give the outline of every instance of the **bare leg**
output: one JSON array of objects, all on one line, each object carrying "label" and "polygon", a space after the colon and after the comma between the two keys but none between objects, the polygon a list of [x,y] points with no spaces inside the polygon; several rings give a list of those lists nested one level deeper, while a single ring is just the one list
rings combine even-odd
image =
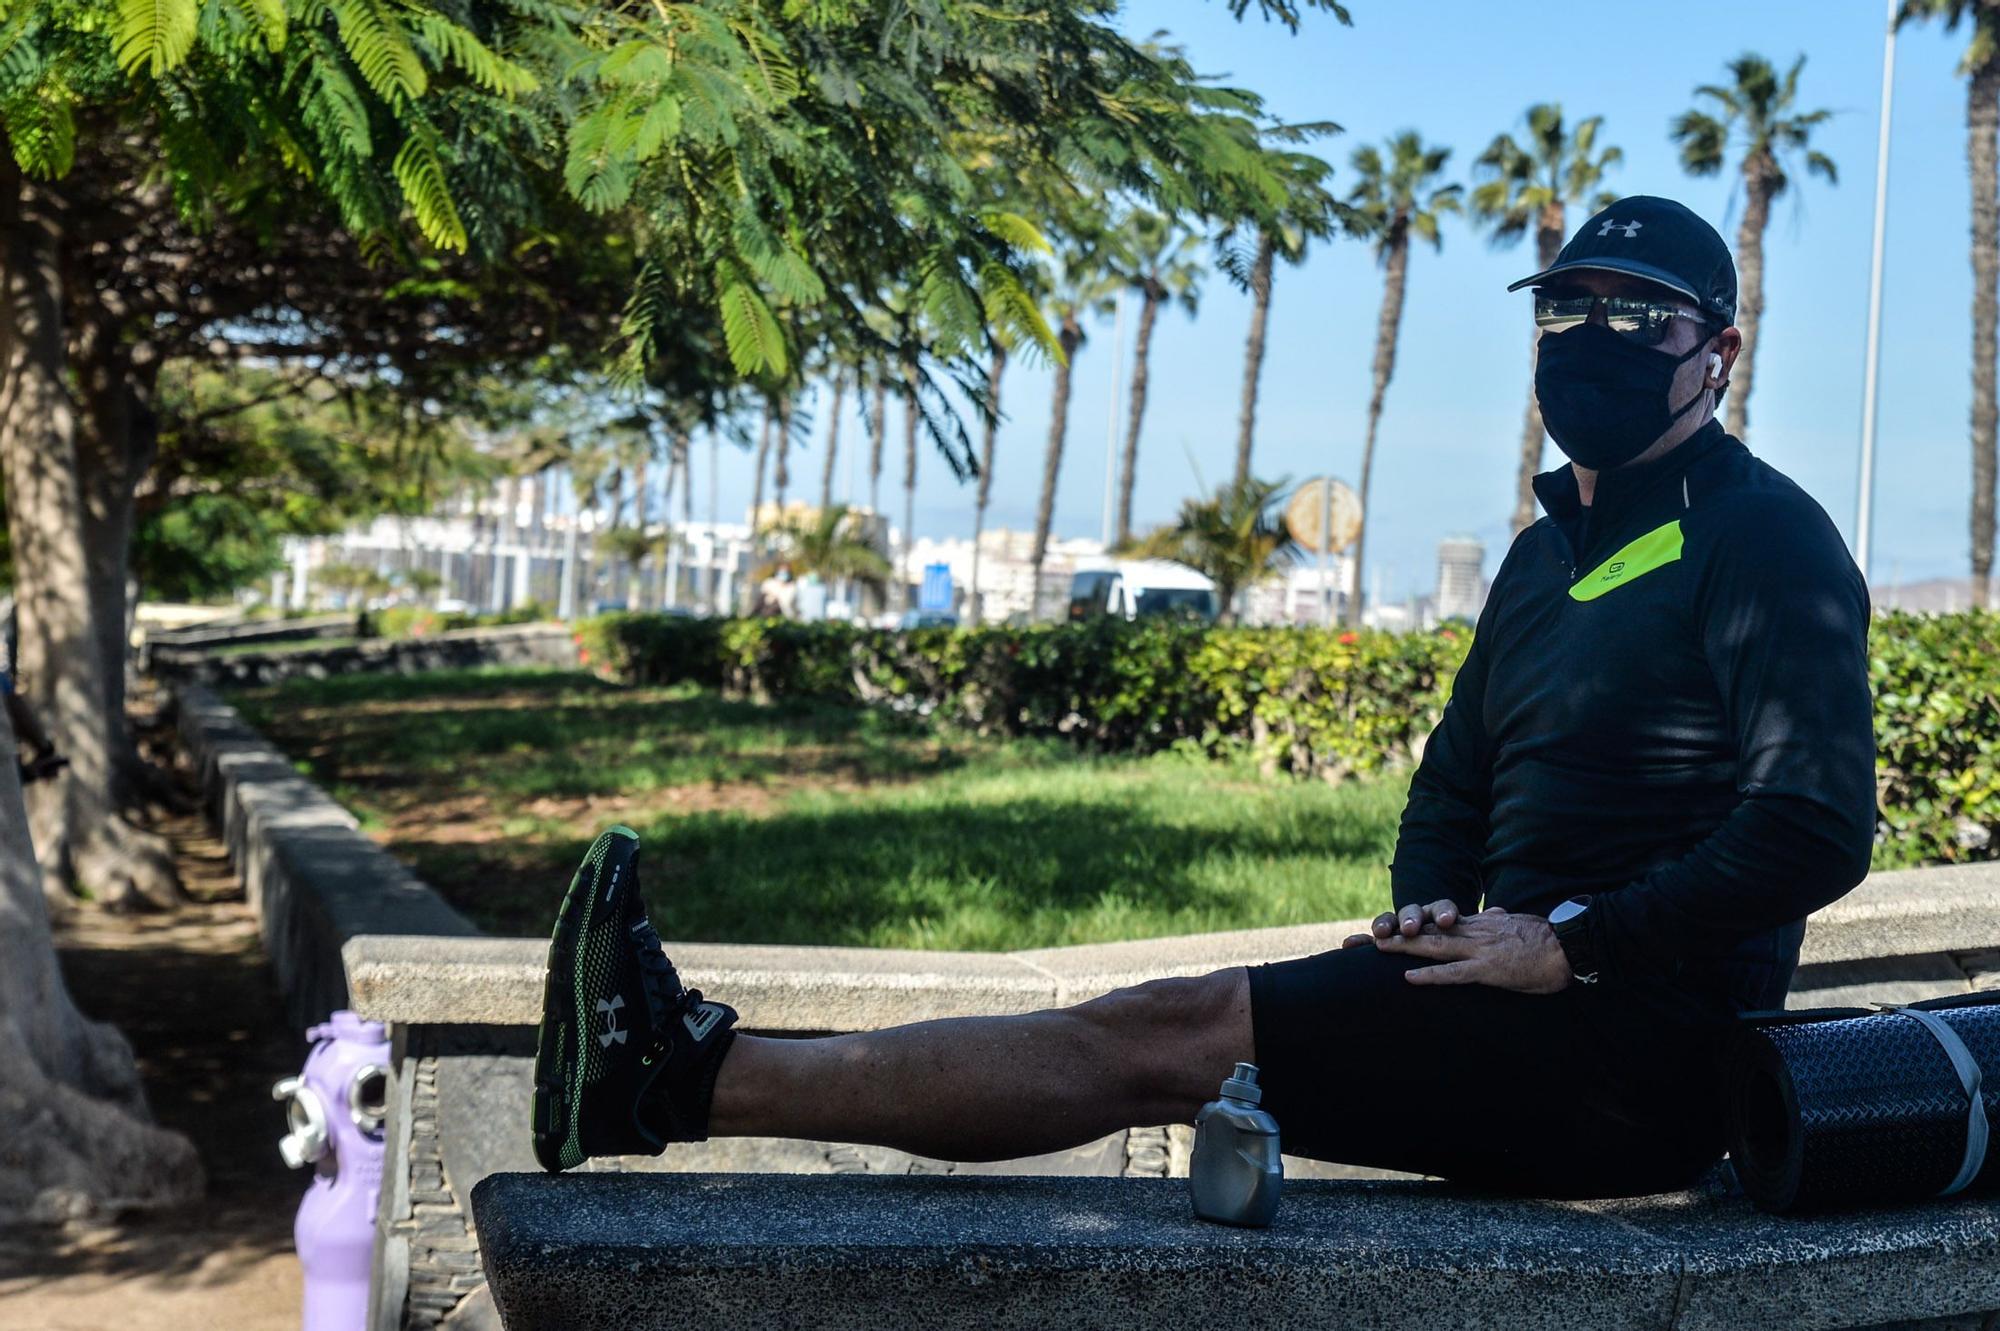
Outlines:
[{"label": "bare leg", "polygon": [[708,1130],[715,1136],[779,1136],[891,1146],[935,1158],[966,1161],[1008,1159],[1077,1146],[1122,1128],[1190,1121],[1235,1064],[1254,1058],[1247,970],[1234,968],[1199,978],[1154,981],[1065,1009],[1008,1017],[948,1019],[814,1041],[739,1037],[725,1058],[716,1083]]}]

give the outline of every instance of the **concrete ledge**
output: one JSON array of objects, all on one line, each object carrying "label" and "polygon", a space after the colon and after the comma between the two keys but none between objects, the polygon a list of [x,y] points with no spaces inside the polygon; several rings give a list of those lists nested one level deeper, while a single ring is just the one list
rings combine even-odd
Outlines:
[{"label": "concrete ledge", "polygon": [[318,678],[351,673],[406,673],[487,665],[575,667],[577,657],[570,631],[563,625],[546,623],[496,628],[474,628],[421,637],[374,640],[323,649],[304,647],[280,652],[219,655],[196,649],[161,649],[153,654],[153,665],[161,675],[186,683],[219,687],[250,687],[272,684],[288,678]]},{"label": "concrete ledge", "polygon": [[[724,997],[742,1012],[746,1026],[772,1031],[852,1030],[948,1016],[1013,1013],[1080,1001],[1139,981],[1301,956],[1335,948],[1346,935],[1368,928],[1364,920],[995,954],[700,943],[672,944],[670,950],[689,982]],[[1811,919],[1794,999],[1822,989],[1839,996],[1813,999],[1819,1005],[1857,1001],[1864,989],[1897,1002],[1971,987],[1972,979],[1951,957],[2000,946],[2000,863],[1881,873]],[[345,951],[352,1002],[367,1017],[399,1023],[537,1025],[547,942],[539,939],[415,940],[360,936]],[[1880,988],[1907,982],[1920,988]]]},{"label": "concrete ledge", "polygon": [[1268,1231],[1229,1230],[1192,1219],[1184,1183],[1131,1179],[569,1175],[498,1174],[472,1191],[484,1269],[508,1331],[584,1326],[655,1328],[970,1326],[989,1328],[1267,1327],[1724,1328],[1758,1323],[1797,1328],[1859,1327],[2000,1309],[2000,1204],[1967,1201],[1816,1221],[1771,1218],[1713,1192],[1585,1204],[1487,1198],[1431,1184],[1306,1182],[1288,1186],[1277,1224]]},{"label": "concrete ledge", "polygon": [[474,926],[357,829],[354,819],[211,693],[200,686],[181,685],[176,692],[180,736],[199,773],[205,799],[253,905],[292,1023],[303,1029],[349,1001],[341,945],[360,934],[390,932],[404,935],[463,936],[477,934]]}]

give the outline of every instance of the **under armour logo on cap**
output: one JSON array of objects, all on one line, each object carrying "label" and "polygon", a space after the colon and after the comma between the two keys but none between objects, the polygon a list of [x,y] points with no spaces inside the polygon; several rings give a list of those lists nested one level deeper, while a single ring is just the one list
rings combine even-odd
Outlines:
[{"label": "under armour logo on cap", "polygon": [[1510,285],[1509,290],[1564,284],[1572,274],[1594,272],[1617,273],[1663,289],[1697,305],[1708,322],[1718,328],[1734,320],[1738,291],[1733,255],[1714,227],[1679,202],[1654,196],[1634,195],[1611,202],[1588,218],[1562,247],[1553,264]]}]

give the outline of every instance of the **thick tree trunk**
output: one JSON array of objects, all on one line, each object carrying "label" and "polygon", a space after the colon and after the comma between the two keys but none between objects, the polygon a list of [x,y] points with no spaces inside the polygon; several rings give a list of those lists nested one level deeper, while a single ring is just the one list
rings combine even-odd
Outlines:
[{"label": "thick tree trunk", "polygon": [[205,1187],[200,1163],[188,1139],[153,1126],[130,1047],[117,1031],[79,1015],[61,978],[51,938],[46,904],[14,762],[16,739],[4,710],[0,714],[0,817],[0,1220],[52,1221],[193,1203]]},{"label": "thick tree trunk", "polygon": [[1362,520],[1354,543],[1353,570],[1353,594],[1346,605],[1346,622],[1351,626],[1360,626],[1365,595],[1365,547],[1373,516],[1369,507],[1373,459],[1387,387],[1392,376],[1406,285],[1409,245],[1405,226],[1400,220],[1392,226],[1385,261],[1385,283],[1383,300],[1378,320],[1378,334],[1373,367],[1373,382],[1357,491]]},{"label": "thick tree trunk", "polygon": [[976,497],[968,605],[969,619],[974,625],[983,622],[984,608],[980,590],[980,547],[991,490],[997,429],[1001,408],[1001,383],[1007,360],[1006,347],[995,342],[989,373],[989,415],[984,425]]},{"label": "thick tree trunk", "polygon": [[903,540],[898,589],[901,606],[907,610],[910,606],[910,587],[913,581],[910,563],[914,540],[914,497],[917,479],[918,451],[917,441],[920,413],[915,365],[905,366],[906,411],[905,416],[905,453]]},{"label": "thick tree trunk", "polygon": [[59,204],[47,190],[25,184],[10,169],[0,180],[0,246],[4,246],[4,294],[0,294],[0,469],[4,469],[19,611],[19,670],[22,692],[71,763],[64,773],[35,787],[29,813],[45,885],[60,903],[84,891],[113,906],[172,905],[183,899],[167,845],[130,817],[151,786],[130,736],[125,715],[125,604],[136,475],[132,439],[151,440],[150,429],[132,414],[139,405],[110,348],[94,345],[100,356],[79,367],[92,411],[80,413],[65,380],[62,267],[63,221]]},{"label": "thick tree trunk", "polygon": [[833,385],[833,398],[830,412],[823,469],[820,505],[822,510],[830,508],[833,502],[833,487],[846,382],[844,375],[836,374]]},{"label": "thick tree trunk", "polygon": [[[1517,471],[1517,488],[1512,530],[1517,535],[1536,520],[1536,499],[1532,484],[1534,476],[1540,472],[1545,440],[1545,429],[1534,385],[1534,375],[1540,337],[1539,329],[1531,326],[1531,351],[1529,389]],[[1537,272],[1556,263],[1565,236],[1566,216],[1564,205],[1555,202],[1543,210],[1537,225]]]},{"label": "thick tree trunk", "polygon": [[1239,487],[1249,478],[1259,381],[1263,362],[1275,256],[1275,243],[1269,234],[1260,232],[1258,246],[1250,275],[1249,286],[1253,301],[1252,316],[1247,340],[1234,480]]},{"label": "thick tree trunk", "polygon": [[1742,348],[1730,372],[1726,427],[1729,433],[1747,442],[1748,414],[1764,300],[1762,240],[1768,223],[1773,192],[1772,176],[1777,166],[1762,156],[1747,157],[1743,166],[1746,200],[1737,238],[1737,259],[1740,283],[1739,303],[1735,323],[1742,333]]},{"label": "thick tree trunk", "polygon": [[882,472],[886,434],[886,383],[879,376],[874,383],[870,419],[871,438],[869,508],[872,513],[880,513],[879,485]]},{"label": "thick tree trunk", "polygon": [[1082,341],[1081,327],[1074,314],[1063,317],[1057,334],[1063,355],[1056,365],[1051,407],[1051,419],[1045,454],[1044,471],[1038,506],[1031,562],[1032,570],[1030,618],[1038,620],[1041,600],[1041,579],[1050,533],[1065,440],[1074,357]]},{"label": "thick tree trunk", "polygon": [[1126,436],[1119,486],[1116,531],[1117,544],[1123,545],[1131,539],[1132,502],[1141,429],[1147,399],[1150,343],[1159,308],[1165,293],[1157,283],[1148,283],[1145,288],[1137,327]]},{"label": "thick tree trunk", "polygon": [[1967,116],[1972,202],[1973,331],[1971,431],[1972,456],[1971,537],[1971,596],[1974,607],[1992,607],[1991,579],[1995,537],[1996,432],[1996,322],[2000,322],[2000,306],[1996,306],[1996,283],[2000,283],[2000,142],[2000,59],[1986,61],[1970,76]]}]

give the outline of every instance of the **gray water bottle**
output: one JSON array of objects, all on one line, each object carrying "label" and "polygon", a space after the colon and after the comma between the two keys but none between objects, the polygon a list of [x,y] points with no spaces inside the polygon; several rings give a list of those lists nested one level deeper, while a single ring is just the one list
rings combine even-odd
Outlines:
[{"label": "gray water bottle", "polygon": [[1237,1063],[1233,1075],[1222,1083],[1221,1098],[1204,1106],[1196,1117],[1196,1137],[1189,1171],[1193,1208],[1198,1218],[1236,1226],[1261,1227],[1270,1225],[1279,1201],[1283,1175],[1278,1128],[1272,1116],[1258,1108],[1262,1093],[1255,1064]]}]

